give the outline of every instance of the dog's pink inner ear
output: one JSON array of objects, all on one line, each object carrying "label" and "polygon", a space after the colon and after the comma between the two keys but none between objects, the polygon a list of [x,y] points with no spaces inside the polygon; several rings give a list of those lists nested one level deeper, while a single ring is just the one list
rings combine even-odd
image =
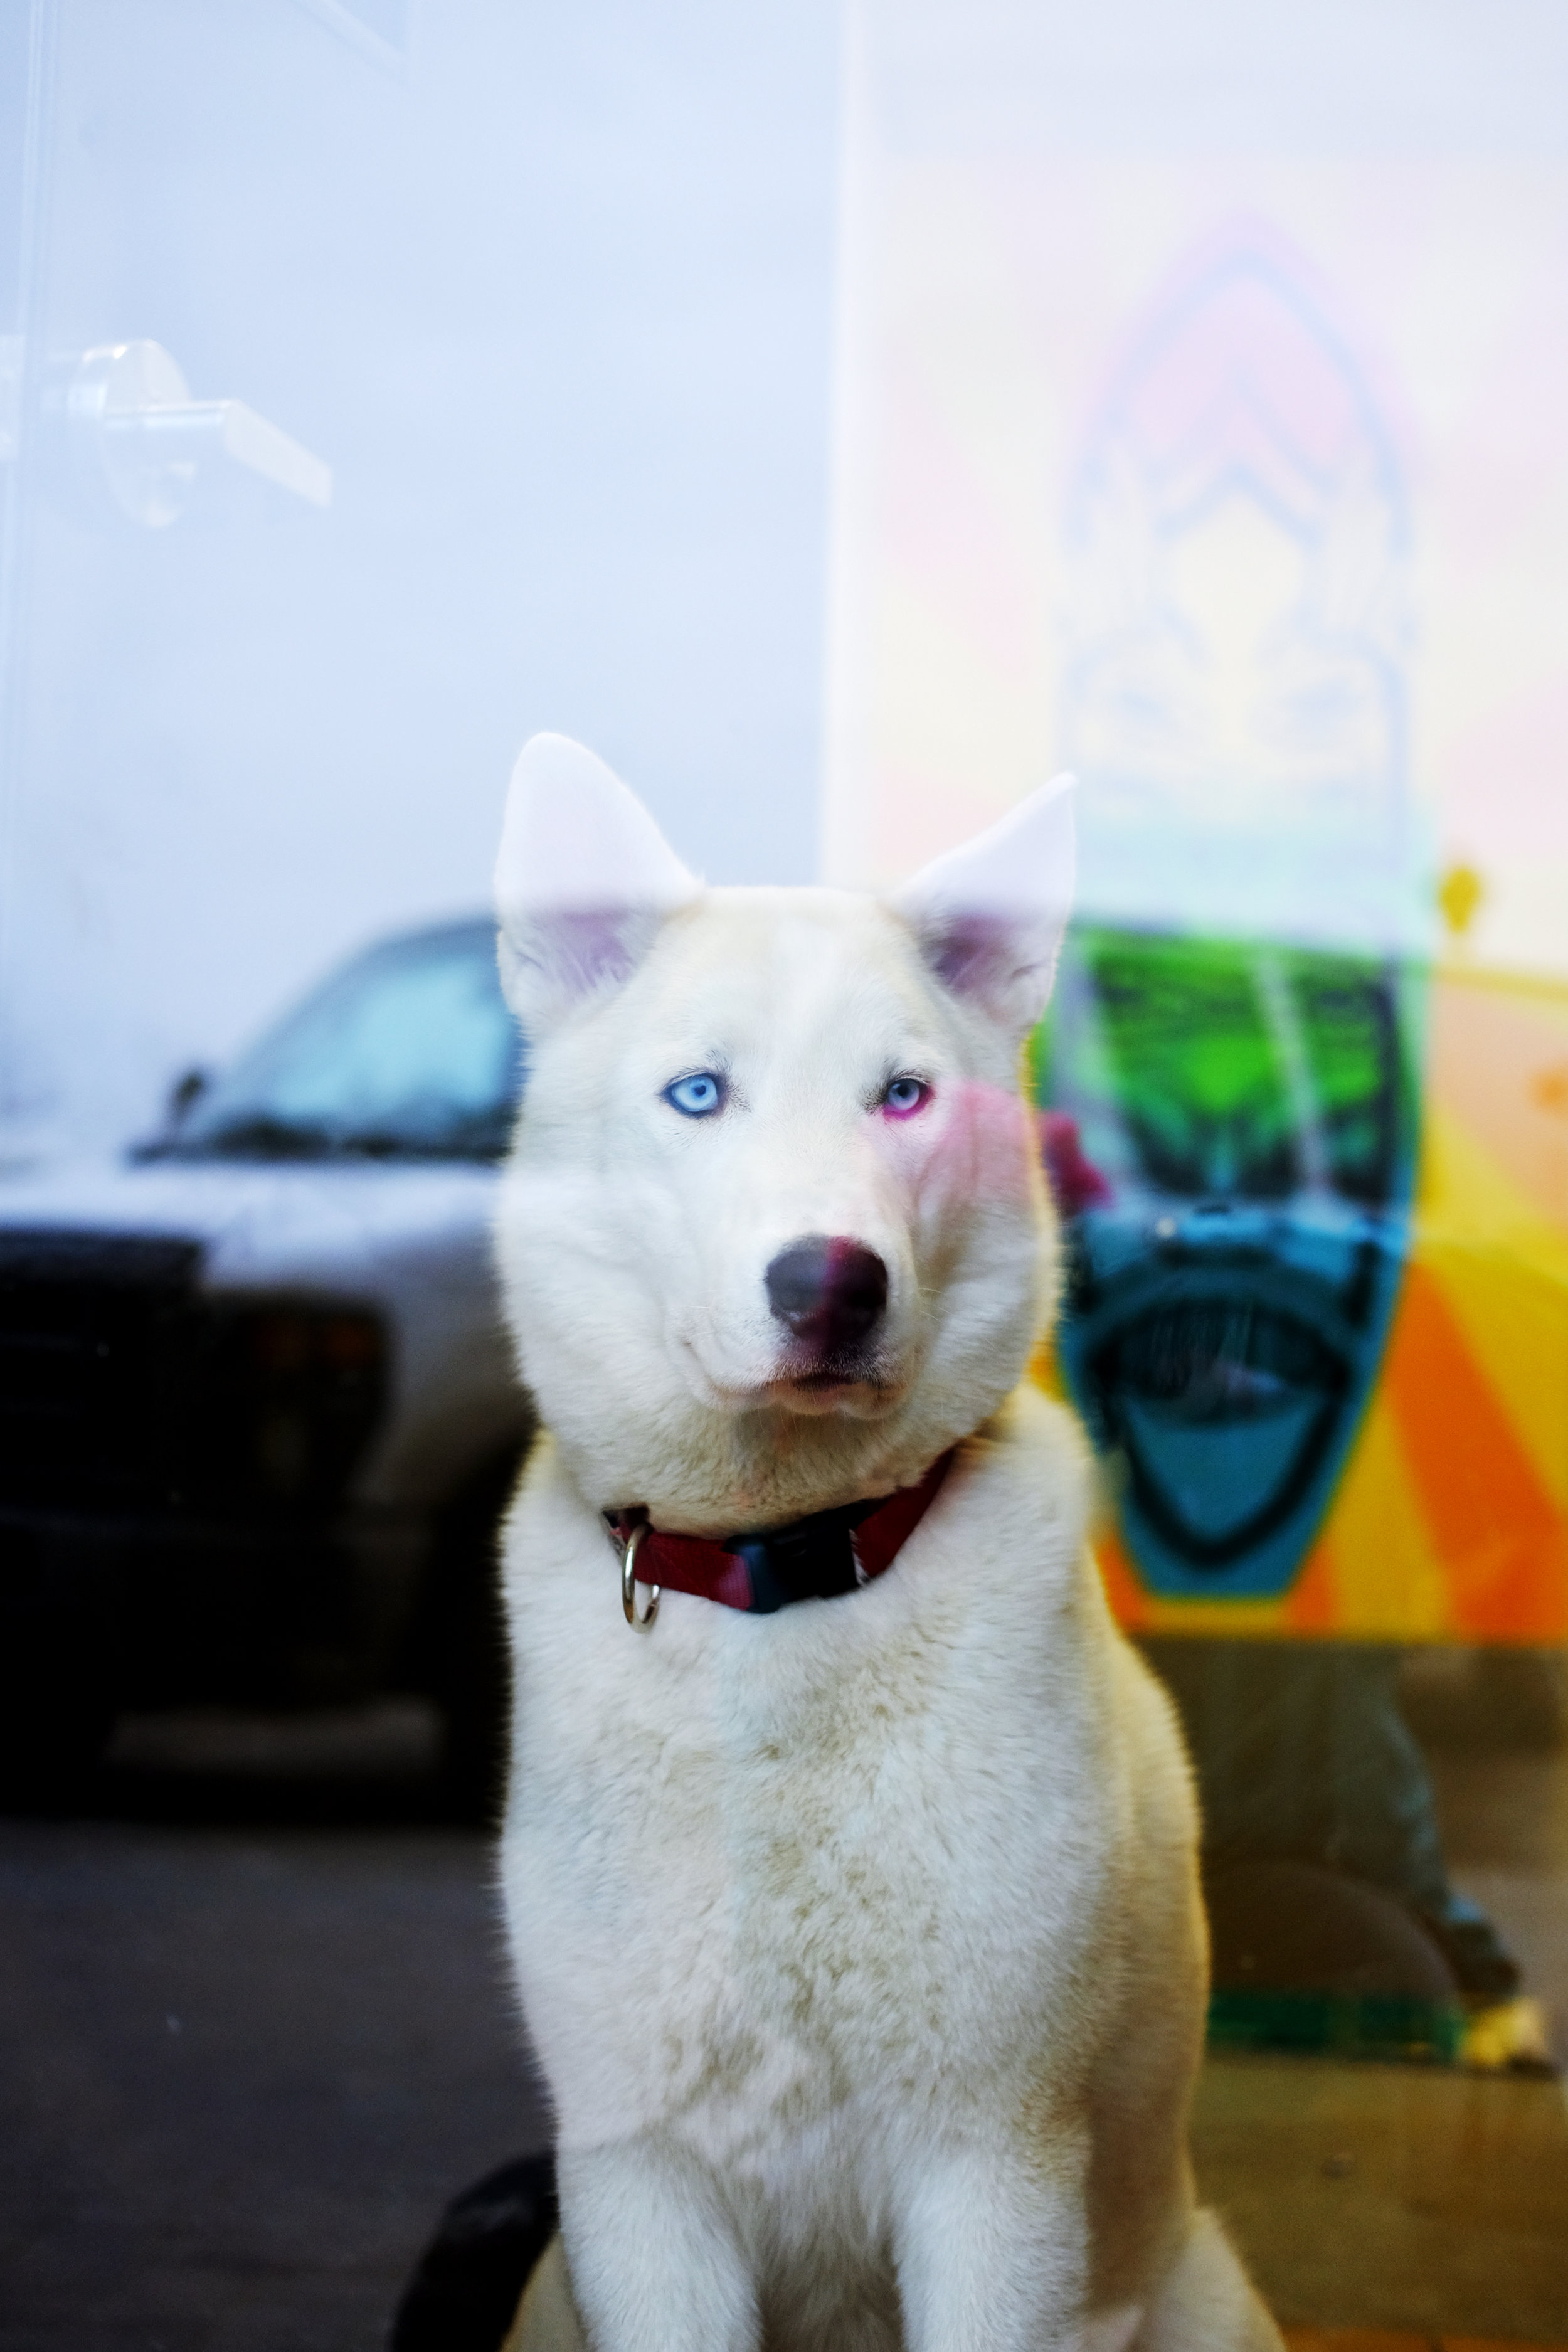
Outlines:
[{"label": "dog's pink inner ear", "polygon": [[674,855],[637,797],[594,755],[563,737],[533,737],[518,760],[509,796],[496,874],[501,976],[508,996],[525,1028],[549,1023],[585,997],[626,982],[646,954],[665,918],[697,894],[700,886]]},{"label": "dog's pink inner ear", "polygon": [[534,920],[536,954],[525,959],[545,971],[568,994],[586,993],[601,987],[618,985],[629,978],[644,950],[652,919],[621,908],[564,910]]},{"label": "dog's pink inner ear", "polygon": [[998,916],[973,912],[927,923],[923,931],[922,947],[931,968],[952,992],[989,998],[1006,986],[1017,974],[1016,941],[1012,929]]},{"label": "dog's pink inner ear", "polygon": [[526,1031],[545,1028],[591,997],[616,990],[629,979],[648,950],[669,909],[663,907],[535,909],[502,923],[498,950],[503,990]]},{"label": "dog's pink inner ear", "polygon": [[1071,904],[1076,860],[1070,778],[1061,776],[1035,793],[985,833],[923,869],[893,900],[894,907],[913,927],[927,965],[952,992],[976,1003],[995,1020],[1021,1034],[1040,1019],[1049,997],[1058,956]]},{"label": "dog's pink inner ear", "polygon": [[1040,1020],[1049,998],[1064,925],[1047,917],[974,910],[939,910],[916,922],[917,935],[927,967],[954,995],[974,1003],[1005,1028],[1022,1035]]}]

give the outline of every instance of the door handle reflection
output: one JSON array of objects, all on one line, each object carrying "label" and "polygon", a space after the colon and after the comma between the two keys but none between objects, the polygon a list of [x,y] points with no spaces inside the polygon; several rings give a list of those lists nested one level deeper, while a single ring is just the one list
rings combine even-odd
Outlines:
[{"label": "door handle reflection", "polygon": [[45,406],[64,423],[70,470],[79,487],[108,497],[120,514],[143,528],[166,528],[185,510],[199,474],[234,466],[269,483],[280,491],[322,509],[331,501],[331,468],[286,433],[238,399],[193,400],[177,362],[152,340],[94,348],[50,370]]}]

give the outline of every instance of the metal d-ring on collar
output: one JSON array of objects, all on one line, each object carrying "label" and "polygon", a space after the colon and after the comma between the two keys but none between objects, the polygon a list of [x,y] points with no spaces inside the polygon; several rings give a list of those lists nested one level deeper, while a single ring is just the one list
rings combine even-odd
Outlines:
[{"label": "metal d-ring on collar", "polygon": [[636,1559],[642,1542],[648,1532],[648,1525],[645,1520],[631,1530],[622,1547],[621,1579],[623,1609],[626,1622],[639,1630],[648,1630],[656,1621],[661,1596],[661,1588],[657,1582],[642,1587],[648,1596],[646,1612],[639,1614],[637,1604]]}]

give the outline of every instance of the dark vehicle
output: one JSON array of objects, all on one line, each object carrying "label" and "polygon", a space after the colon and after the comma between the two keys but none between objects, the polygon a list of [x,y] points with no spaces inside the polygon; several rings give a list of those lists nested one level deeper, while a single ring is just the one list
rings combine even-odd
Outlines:
[{"label": "dark vehicle", "polygon": [[456,1801],[479,1802],[492,1777],[500,1696],[493,1594],[493,1532],[528,1442],[531,1422],[499,1316],[489,1241],[492,1198],[519,1092],[520,1043],[496,980],[493,926],[479,919],[394,939],[351,961],[216,1082],[179,1087],[166,1132],[112,1163],[60,1166],[0,1186],[0,1772],[12,1791],[58,1791],[94,1762],[118,1711],[201,1699],[268,1706],[340,1702],[386,1687],[428,1691],[446,1712],[446,1785]]}]

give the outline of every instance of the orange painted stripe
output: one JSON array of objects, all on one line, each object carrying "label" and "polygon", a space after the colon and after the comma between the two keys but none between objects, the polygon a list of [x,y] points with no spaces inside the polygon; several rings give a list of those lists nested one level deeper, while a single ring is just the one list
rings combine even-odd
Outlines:
[{"label": "orange painted stripe", "polygon": [[1093,1549],[1112,1613],[1119,1624],[1129,1631],[1148,1626],[1152,1614],[1148,1593],[1127,1558],[1117,1533],[1109,1528],[1095,1534]]},{"label": "orange painted stripe", "polygon": [[1284,1624],[1293,1633],[1326,1634],[1335,1632],[1342,1622],[1342,1612],[1335,1574],[1332,1548],[1326,1538],[1321,1538],[1314,1545],[1286,1595],[1282,1612]]},{"label": "orange painted stripe", "polygon": [[1432,1271],[1417,1262],[1410,1265],[1384,1359],[1384,1385],[1435,1546],[1452,1591],[1455,1633],[1542,1639],[1537,1628],[1563,1622],[1568,1591],[1568,1533],[1491,1388],[1476,1364]]}]

